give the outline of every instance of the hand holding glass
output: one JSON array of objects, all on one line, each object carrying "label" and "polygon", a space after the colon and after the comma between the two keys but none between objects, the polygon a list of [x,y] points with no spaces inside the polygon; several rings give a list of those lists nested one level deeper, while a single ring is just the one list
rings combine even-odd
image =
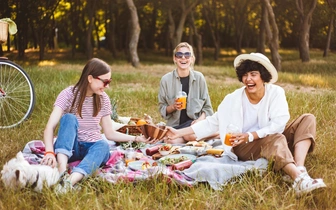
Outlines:
[{"label": "hand holding glass", "polygon": [[181,104],[181,108],[178,110],[186,109],[187,97],[187,96],[186,92],[182,91],[179,91],[178,95],[176,97],[176,102],[180,102]]},{"label": "hand holding glass", "polygon": [[233,136],[240,132],[238,127],[236,125],[230,124],[227,127],[226,134],[224,142],[224,144],[228,146],[232,146],[232,144],[230,140]]}]

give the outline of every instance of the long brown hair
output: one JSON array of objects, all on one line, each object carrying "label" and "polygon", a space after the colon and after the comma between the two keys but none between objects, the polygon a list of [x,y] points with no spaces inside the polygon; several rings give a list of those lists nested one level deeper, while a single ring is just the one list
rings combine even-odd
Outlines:
[{"label": "long brown hair", "polygon": [[[91,75],[95,77],[111,72],[111,68],[110,67],[107,63],[100,59],[96,58],[92,58],[92,59],[88,61],[86,65],[85,65],[80,78],[76,85],[74,86],[73,91],[74,95],[74,99],[71,106],[71,110],[73,110],[77,105],[77,112],[82,119],[82,107],[86,96],[87,90],[87,88],[89,84],[88,80],[88,76]],[[101,110],[101,103],[100,96],[96,94],[93,94],[94,108],[93,117],[97,116],[99,111]]]}]

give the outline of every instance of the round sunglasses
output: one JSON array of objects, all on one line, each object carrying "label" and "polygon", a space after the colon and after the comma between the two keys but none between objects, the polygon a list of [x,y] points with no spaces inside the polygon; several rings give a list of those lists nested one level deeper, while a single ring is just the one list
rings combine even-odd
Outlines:
[{"label": "round sunglasses", "polygon": [[176,52],[175,55],[176,58],[181,58],[179,59],[183,58],[183,56],[187,59],[189,59],[191,56],[191,52],[184,52],[186,53],[180,52]]}]

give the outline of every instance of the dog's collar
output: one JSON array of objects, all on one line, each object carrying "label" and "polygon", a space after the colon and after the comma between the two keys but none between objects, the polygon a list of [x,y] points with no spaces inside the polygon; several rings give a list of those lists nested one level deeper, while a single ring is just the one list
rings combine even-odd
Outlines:
[{"label": "dog's collar", "polygon": [[38,182],[39,178],[39,172],[37,172],[36,179],[37,180],[33,183],[32,184],[30,187],[34,189],[36,187],[37,187]]}]

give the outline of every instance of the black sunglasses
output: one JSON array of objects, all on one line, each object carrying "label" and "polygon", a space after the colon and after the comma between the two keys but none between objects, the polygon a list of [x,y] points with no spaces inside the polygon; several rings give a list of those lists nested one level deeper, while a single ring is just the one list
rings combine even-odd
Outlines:
[{"label": "black sunglasses", "polygon": [[189,52],[184,52],[186,53],[180,52],[176,52],[175,55],[176,58],[181,58],[179,59],[183,58],[183,56],[187,59],[189,59],[191,57],[191,53]]},{"label": "black sunglasses", "polygon": [[108,79],[104,80],[100,78],[97,76],[93,76],[93,78],[97,79],[103,82],[104,86],[105,87],[111,83],[112,79]]}]

